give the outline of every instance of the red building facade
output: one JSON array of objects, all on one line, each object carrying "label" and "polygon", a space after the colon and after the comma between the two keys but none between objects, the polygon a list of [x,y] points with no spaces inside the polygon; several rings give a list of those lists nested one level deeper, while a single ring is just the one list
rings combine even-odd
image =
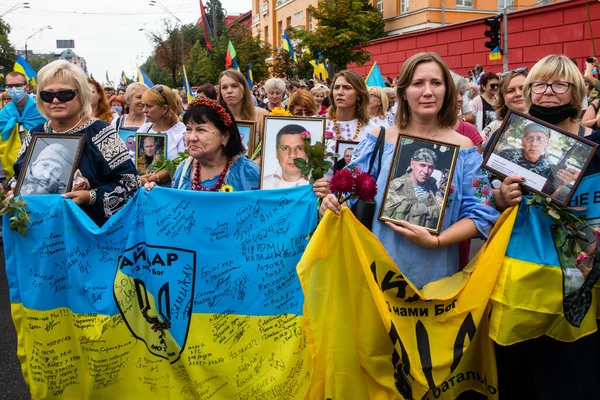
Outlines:
[{"label": "red building facade", "polygon": [[[586,11],[585,0],[571,0],[544,6],[539,6],[508,13],[508,25],[509,69],[525,66],[530,68],[543,57],[550,54],[564,54],[576,60],[581,71],[585,63],[585,59],[594,55],[590,30]],[[371,42],[365,49],[372,54],[371,61],[360,67],[354,65],[350,67],[362,76],[367,75],[373,63],[377,62],[384,76],[397,77],[404,61],[414,54],[425,51],[435,52],[442,56],[450,69],[464,76],[476,64],[481,64],[486,71],[501,72],[503,68],[503,60],[489,61],[489,51],[483,44],[490,39],[484,36],[486,29],[484,18],[425,31],[380,39]],[[600,3],[590,0],[589,7],[594,38],[600,36]]]}]

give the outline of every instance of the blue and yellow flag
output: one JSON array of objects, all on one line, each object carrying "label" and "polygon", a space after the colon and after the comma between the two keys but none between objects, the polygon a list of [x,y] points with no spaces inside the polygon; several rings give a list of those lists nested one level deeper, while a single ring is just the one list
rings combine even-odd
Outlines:
[{"label": "blue and yellow flag", "polygon": [[16,59],[15,64],[13,69],[14,71],[23,73],[27,77],[28,81],[31,81],[32,85],[36,86],[36,81],[35,79],[37,75],[36,71],[35,71],[21,55],[18,55]]},{"label": "blue and yellow flag", "polygon": [[144,83],[147,86],[151,88],[155,85],[153,83],[142,68],[138,65],[136,65],[137,69],[138,77],[138,82]]},{"label": "blue and yellow flag", "polygon": [[247,78],[247,82],[250,88],[251,89],[252,89],[254,85],[253,81],[252,64],[248,65]]},{"label": "blue and yellow flag", "polygon": [[500,60],[502,59],[502,55],[498,45],[496,46],[489,55],[489,60]]},{"label": "blue and yellow flag", "polygon": [[369,73],[365,79],[365,82],[368,87],[379,87],[386,88],[385,81],[378,66],[376,61],[375,61]]},{"label": "blue and yellow flag", "polygon": [[282,49],[287,51],[294,62],[297,62],[297,58],[294,49],[293,45],[289,36],[287,32],[287,30],[284,30],[282,45]]},{"label": "blue and yellow flag", "polygon": [[24,237],[10,230],[8,217],[4,221],[4,244],[12,314],[19,341],[17,350],[25,380],[34,399],[237,399],[305,399],[311,379],[312,365],[304,327],[302,290],[295,269],[316,224],[316,200],[311,185],[287,190],[222,193],[202,193],[156,188],[150,192],[140,189],[132,200],[101,228],[97,227],[76,204],[57,195],[26,196],[32,220]]},{"label": "blue and yellow flag", "polygon": [[240,70],[239,65],[235,59],[231,60],[233,61],[233,67],[236,71],[240,72]]},{"label": "blue and yellow flag", "polygon": [[187,75],[185,65],[183,67],[183,87],[186,95],[187,103],[189,104],[194,100],[194,96],[191,91],[191,89]]}]

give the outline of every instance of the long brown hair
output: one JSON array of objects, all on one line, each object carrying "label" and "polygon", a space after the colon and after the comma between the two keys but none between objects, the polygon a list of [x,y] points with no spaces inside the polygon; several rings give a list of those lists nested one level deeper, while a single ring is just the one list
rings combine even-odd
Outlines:
[{"label": "long brown hair", "polygon": [[110,124],[113,119],[113,113],[106,95],[101,85],[95,80],[91,78],[88,78],[87,81],[94,86],[98,94],[99,98],[98,104],[95,110],[93,117],[97,118],[106,122]]},{"label": "long brown hair", "polygon": [[407,126],[411,117],[409,105],[405,97],[405,92],[411,83],[416,69],[419,64],[434,62],[441,68],[446,89],[442,106],[438,114],[438,118],[440,126],[446,128],[451,128],[456,124],[457,116],[457,96],[456,87],[449,69],[439,55],[429,52],[423,52],[411,56],[404,64],[401,70],[397,85],[397,96],[398,106],[396,115],[395,124],[401,129]]},{"label": "long brown hair", "polygon": [[[241,113],[240,118],[243,120],[256,120],[256,112],[249,87],[244,77],[241,73],[236,70],[232,69],[228,69],[220,73],[218,81],[220,87],[221,83],[221,79],[224,75],[234,80],[241,85],[243,93],[241,108]],[[219,97],[220,101],[224,101],[221,96],[221,92],[219,89]]]},{"label": "long brown hair", "polygon": [[368,123],[370,119],[368,105],[369,107],[369,94],[364,80],[356,72],[348,70],[343,70],[334,75],[331,86],[331,89],[329,94],[330,106],[328,109],[327,118],[330,119],[336,118],[337,107],[333,95],[333,88],[337,79],[342,76],[355,90],[358,97],[356,107],[356,117],[361,123],[366,124]]},{"label": "long brown hair", "polygon": [[521,72],[517,72],[511,71],[507,75],[500,77],[499,84],[499,89],[495,109],[498,120],[503,120],[506,115],[508,111],[508,107],[506,105],[504,97],[513,78],[514,78],[520,75],[527,77],[529,71],[525,70]]}]

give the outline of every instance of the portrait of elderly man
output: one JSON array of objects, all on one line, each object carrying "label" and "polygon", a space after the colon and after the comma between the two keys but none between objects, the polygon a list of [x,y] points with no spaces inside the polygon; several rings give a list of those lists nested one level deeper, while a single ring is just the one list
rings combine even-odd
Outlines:
[{"label": "portrait of elderly man", "polygon": [[440,206],[437,201],[436,196],[439,190],[436,180],[432,177],[437,161],[437,155],[432,149],[422,148],[415,151],[411,157],[409,168],[405,174],[392,180],[388,189],[387,197],[384,206],[383,216],[396,220],[405,220],[410,223],[428,228],[435,229],[440,215]]},{"label": "portrait of elderly man", "polygon": [[295,124],[290,124],[281,128],[276,137],[276,156],[279,166],[273,174],[264,177],[262,189],[271,189],[295,187],[309,184],[309,181],[302,175],[301,171],[294,163],[294,158],[307,158],[304,148],[304,140],[300,134],[307,130],[302,126]]},{"label": "portrait of elderly man", "polygon": [[40,152],[38,156],[28,169],[21,187],[19,193],[21,195],[52,194],[61,194],[65,191],[68,179],[67,177],[72,165],[73,159],[66,147],[58,143],[54,143],[49,145]]},{"label": "portrait of elderly man", "polygon": [[503,158],[528,170],[536,174],[547,178],[551,172],[551,164],[547,156],[546,150],[549,144],[551,135],[550,129],[535,122],[527,122],[523,128],[523,133],[520,149],[505,149],[499,152],[498,156]]}]

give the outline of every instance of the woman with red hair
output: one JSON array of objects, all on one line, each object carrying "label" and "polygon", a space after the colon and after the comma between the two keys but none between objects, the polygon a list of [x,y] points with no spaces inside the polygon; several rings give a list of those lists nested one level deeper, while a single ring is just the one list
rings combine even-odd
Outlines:
[{"label": "woman with red hair", "polygon": [[87,78],[88,82],[90,88],[92,92],[92,98],[91,102],[92,108],[92,116],[99,119],[104,121],[110,124],[113,121],[114,117],[112,110],[110,108],[109,102],[105,93],[101,85],[95,80],[91,78]]}]

